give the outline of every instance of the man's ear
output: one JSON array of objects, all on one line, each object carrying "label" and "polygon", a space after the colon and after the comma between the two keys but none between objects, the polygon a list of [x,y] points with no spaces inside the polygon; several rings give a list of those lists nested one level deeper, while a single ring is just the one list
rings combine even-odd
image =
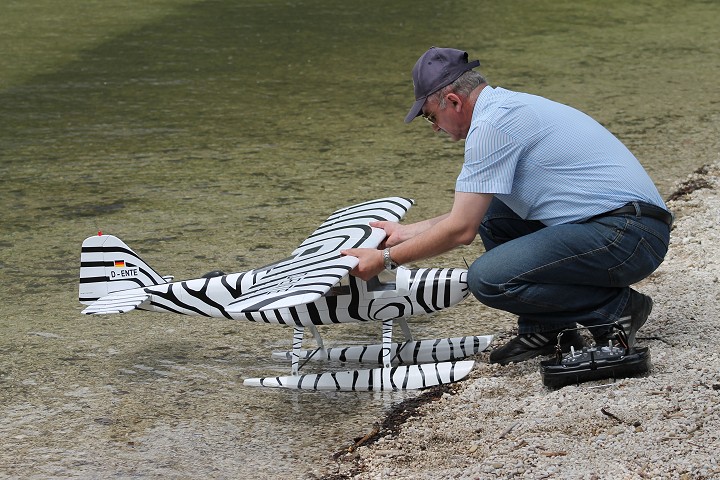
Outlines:
[{"label": "man's ear", "polygon": [[447,102],[451,104],[453,109],[457,111],[458,112],[460,112],[463,104],[463,101],[461,97],[454,93],[449,93],[446,97]]}]

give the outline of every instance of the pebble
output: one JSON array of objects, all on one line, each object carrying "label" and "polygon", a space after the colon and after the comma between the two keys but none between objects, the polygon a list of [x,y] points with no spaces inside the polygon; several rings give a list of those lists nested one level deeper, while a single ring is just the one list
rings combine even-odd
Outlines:
[{"label": "pebble", "polygon": [[[720,242],[715,241],[720,201],[717,188],[720,165],[714,165],[708,177],[715,188],[698,190],[685,198],[694,203],[691,214],[683,215],[683,200],[669,206],[677,213],[669,254],[657,273],[635,287],[654,298],[655,304],[651,317],[639,335],[640,341],[650,347],[653,369],[650,375],[582,384],[554,391],[543,388],[539,372],[539,359],[506,366],[480,364],[474,377],[460,384],[456,390],[404,426],[394,445],[418,445],[432,433],[443,432],[443,436],[410,462],[397,464],[391,471],[384,462],[384,448],[378,444],[362,450],[359,460],[366,470],[355,478],[361,480],[391,476],[416,479],[455,478],[622,478],[635,477],[666,479],[720,478],[716,447],[720,422],[720,376],[720,356],[716,349],[720,336],[716,320],[720,311],[720,292],[710,296],[705,286],[718,283],[717,260],[720,256]],[[504,439],[497,438],[512,423],[518,424]],[[479,453],[490,451],[493,457],[478,463]],[[601,414],[603,408],[618,419]],[[464,447],[466,454],[457,455]]]}]

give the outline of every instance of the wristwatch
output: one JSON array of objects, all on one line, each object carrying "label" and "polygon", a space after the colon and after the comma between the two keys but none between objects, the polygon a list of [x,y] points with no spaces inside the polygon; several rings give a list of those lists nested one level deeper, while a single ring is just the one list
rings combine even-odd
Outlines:
[{"label": "wristwatch", "polygon": [[390,271],[394,271],[398,268],[398,264],[397,264],[391,259],[390,254],[390,248],[385,248],[383,251],[384,266],[386,270]]}]

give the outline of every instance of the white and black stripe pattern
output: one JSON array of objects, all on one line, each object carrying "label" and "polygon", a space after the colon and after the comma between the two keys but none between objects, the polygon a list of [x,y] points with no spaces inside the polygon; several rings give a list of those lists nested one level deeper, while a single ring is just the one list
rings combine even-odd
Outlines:
[{"label": "white and black stripe pattern", "polygon": [[[90,305],[82,313],[95,314],[126,312],[135,308],[154,311],[301,326],[384,320],[434,312],[454,305],[467,296],[466,269],[398,269],[395,286],[373,285],[347,274],[357,262],[356,257],[339,257],[339,251],[345,248],[378,246],[384,235],[383,230],[370,228],[368,224],[375,220],[399,220],[412,204],[411,200],[398,197],[389,197],[335,211],[294,253],[292,258],[248,272],[169,283],[117,237],[106,235],[90,237],[83,242],[81,260],[80,301]],[[126,278],[119,278],[124,269],[115,267],[117,261],[136,274]],[[345,283],[340,292],[329,291],[343,278]]]},{"label": "white and black stripe pattern", "polygon": [[234,301],[242,296],[255,277],[252,271],[211,278],[203,278],[117,292],[85,310],[84,313],[113,313],[113,303],[124,304],[128,295],[144,295],[150,297],[149,302],[138,302],[138,308],[155,311],[253,321],[265,323],[304,326],[373,321],[431,313],[455,305],[468,295],[464,269],[399,269],[397,279],[397,290],[395,294],[383,297],[373,298],[366,282],[354,277],[348,277],[348,294],[322,296],[313,302],[274,310],[241,313],[227,308]]},{"label": "white and black stripe pattern", "polygon": [[97,314],[102,314],[125,313],[137,308],[141,308],[140,305],[147,301],[150,295],[135,288],[132,293],[124,292],[118,292],[110,296],[106,296],[93,303],[92,308],[92,313]]},{"label": "white and black stripe pattern", "polygon": [[[170,278],[159,275],[118,238],[108,235],[87,238],[82,246],[79,299],[88,306],[82,313],[89,314],[123,313],[135,309],[289,325],[294,327],[293,348],[289,355],[292,366],[290,376],[247,380],[245,384],[321,390],[387,390],[418,389],[459,380],[469,373],[474,362],[459,360],[486,348],[491,337],[466,337],[413,341],[408,329],[405,333],[407,341],[400,344],[392,342],[392,321],[420,314],[428,314],[454,305],[468,296],[467,271],[462,269],[398,269],[394,280],[383,284],[377,277],[367,282],[348,274],[359,259],[340,255],[341,250],[352,248],[376,248],[385,237],[385,231],[369,226],[372,221],[386,220],[399,221],[412,204],[411,200],[398,197],[390,197],[338,210],[294,251],[291,258],[250,271],[169,283]],[[315,326],[365,321],[383,321],[383,344],[345,349],[325,349]],[[317,339],[320,357],[345,361],[374,361],[381,364],[380,368],[333,373],[299,375],[300,360],[308,360],[308,352],[302,350],[303,328],[309,327]]]},{"label": "white and black stripe pattern", "polygon": [[525,334],[517,336],[517,340],[521,342],[526,345],[529,349],[534,350],[541,349],[546,347],[550,344],[557,343],[557,338],[551,338],[546,335],[542,333],[533,333],[529,334]]},{"label": "white and black stripe pattern", "polygon": [[[119,291],[130,290],[145,286],[167,283],[165,279],[144,262],[137,254],[118,238],[110,235],[99,235],[86,238],[81,249],[81,262],[79,290],[79,299],[81,303],[89,304],[108,294]],[[137,275],[114,279],[113,275],[124,270],[132,270],[134,274],[137,268]],[[115,268],[116,262],[125,266]]]},{"label": "white and black stripe pattern", "polygon": [[271,311],[249,312],[240,317],[253,321],[294,325],[322,325],[393,319],[432,313],[452,306],[463,300],[468,294],[465,269],[399,269],[397,273],[397,294],[372,298],[366,282],[354,277],[349,278],[350,294],[324,296],[311,303]]},{"label": "white and black stripe pattern", "polygon": [[251,386],[277,387],[293,389],[317,390],[356,391],[379,391],[419,389],[455,382],[467,376],[474,364],[472,360],[414,365],[403,365],[387,368],[378,368],[363,370],[355,370],[340,372],[328,372],[317,374],[309,374],[274,377],[245,379],[244,384]]},{"label": "white and black stripe pattern", "polygon": [[[492,334],[484,336],[469,336],[415,341],[411,340],[400,343],[396,342],[390,344],[392,363],[413,364],[459,360],[476,354],[487,349],[493,338]],[[382,344],[334,347],[317,350],[302,350],[297,352],[300,360],[348,362],[382,364]],[[279,360],[292,360],[293,353],[289,351],[273,352],[273,358]]]},{"label": "white and black stripe pattern", "polygon": [[421,307],[428,313],[440,310],[456,304],[470,293],[467,284],[467,271],[463,269],[418,269],[411,271],[410,282],[410,289],[416,293],[414,304]]},{"label": "white and black stripe pattern", "polygon": [[292,253],[292,257],[272,265],[245,294],[242,298],[232,302],[230,306],[234,312],[250,312],[272,310],[293,305],[312,302],[327,292],[358,264],[357,258],[341,256],[340,250],[365,247],[376,248],[385,237],[383,230],[370,227],[369,222],[382,220],[399,221],[413,204],[412,200],[399,197],[390,197],[356,205],[336,211],[322,224]]}]

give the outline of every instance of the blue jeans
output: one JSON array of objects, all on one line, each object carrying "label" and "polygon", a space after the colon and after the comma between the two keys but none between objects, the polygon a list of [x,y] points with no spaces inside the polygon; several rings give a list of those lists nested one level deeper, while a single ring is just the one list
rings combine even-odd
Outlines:
[{"label": "blue jeans", "polygon": [[487,251],[469,267],[468,284],[471,291],[482,304],[518,315],[519,333],[555,331],[580,324],[597,333],[606,329],[596,327],[618,321],[630,299],[630,286],[651,274],[662,262],[668,249],[670,227],[662,221],[632,214],[617,216],[596,217],[584,223],[546,226],[540,222],[523,220],[498,199],[494,199],[483,221],[479,232]]}]

